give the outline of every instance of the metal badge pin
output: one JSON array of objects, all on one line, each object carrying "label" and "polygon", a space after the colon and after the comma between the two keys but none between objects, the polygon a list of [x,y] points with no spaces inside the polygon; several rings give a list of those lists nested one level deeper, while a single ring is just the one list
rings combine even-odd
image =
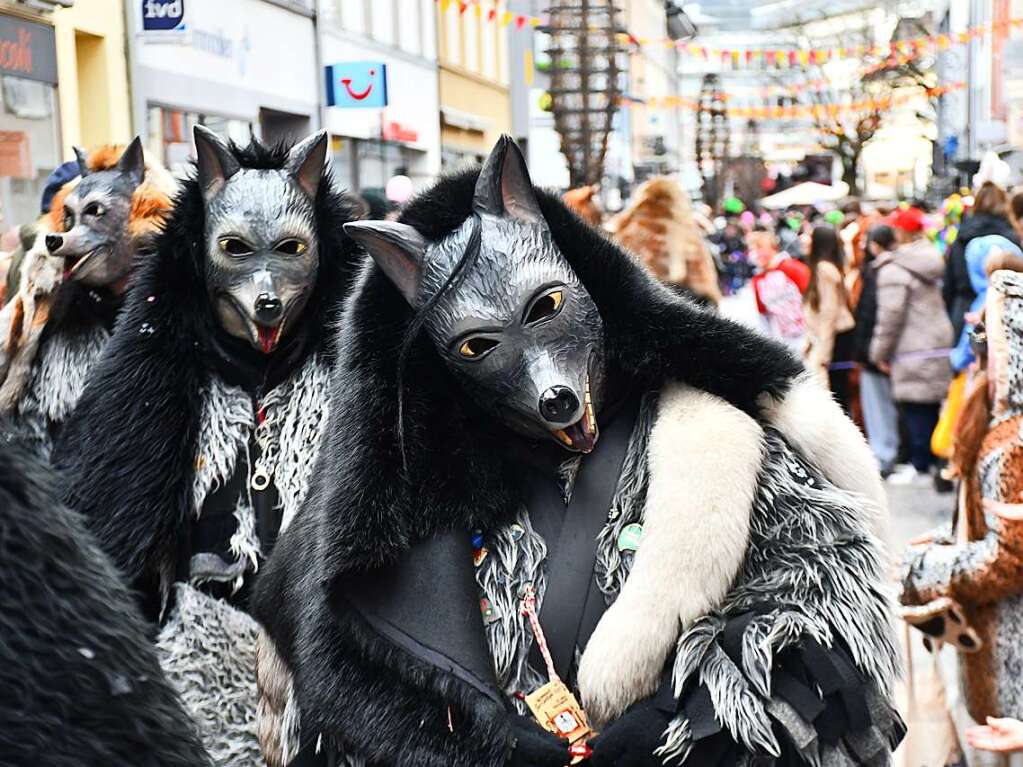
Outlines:
[{"label": "metal badge pin", "polygon": [[266,490],[270,483],[270,478],[264,469],[258,469],[253,475],[250,482],[252,489],[259,491]]}]

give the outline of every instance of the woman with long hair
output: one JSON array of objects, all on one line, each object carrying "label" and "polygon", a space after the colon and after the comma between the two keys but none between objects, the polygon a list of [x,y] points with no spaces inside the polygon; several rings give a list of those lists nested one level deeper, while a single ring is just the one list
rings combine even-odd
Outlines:
[{"label": "woman with long hair", "polygon": [[807,367],[828,381],[829,387],[845,410],[849,410],[849,368],[829,369],[833,362],[850,362],[853,341],[851,332],[854,326],[854,319],[850,310],[844,280],[844,254],[837,232],[832,225],[818,225],[811,233],[808,260],[811,275],[804,299],[804,315],[806,320],[807,336],[803,357]]}]

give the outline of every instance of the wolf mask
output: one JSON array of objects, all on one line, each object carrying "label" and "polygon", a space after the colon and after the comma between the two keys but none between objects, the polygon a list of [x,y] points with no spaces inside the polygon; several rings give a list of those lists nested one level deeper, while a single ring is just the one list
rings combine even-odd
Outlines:
[{"label": "wolf mask", "polygon": [[604,381],[603,327],[596,305],[556,245],[536,199],[522,153],[507,136],[500,138],[481,171],[473,199],[473,214],[458,229],[439,241],[428,242],[412,227],[394,222],[358,222],[345,224],[345,232],[362,244],[412,306],[422,314],[428,334],[446,364],[475,402],[515,431],[527,437],[553,440],[571,451],[591,452],[599,435],[596,418]]},{"label": "wolf mask", "polygon": [[63,209],[63,233],[46,234],[45,245],[50,254],[64,259],[64,279],[78,282],[91,287],[113,286],[123,280],[131,272],[134,249],[128,230],[133,194],[144,179],[145,167],[141,140],[137,136],[126,149],[114,167],[108,170],[90,171],[86,152],[75,147],[81,180],[65,197]]},{"label": "wolf mask", "polygon": [[315,203],[326,155],[326,134],[321,131],[291,148],[284,170],[241,168],[227,146],[212,132],[198,125],[194,132],[198,158],[198,179],[203,192],[205,207],[205,265],[207,290],[222,328],[232,336],[246,341],[266,355],[272,353],[281,339],[297,322],[315,286],[320,263],[315,222]]}]

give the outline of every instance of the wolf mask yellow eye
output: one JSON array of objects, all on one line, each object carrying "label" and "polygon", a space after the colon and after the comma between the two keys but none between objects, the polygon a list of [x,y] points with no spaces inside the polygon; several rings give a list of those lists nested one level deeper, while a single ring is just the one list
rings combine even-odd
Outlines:
[{"label": "wolf mask yellow eye", "polygon": [[551,317],[559,312],[564,300],[564,294],[562,290],[558,289],[545,294],[536,299],[528,311],[526,319],[526,324],[531,324]]},{"label": "wolf mask yellow eye", "polygon": [[498,341],[489,338],[477,336],[464,340],[459,347],[458,352],[463,358],[470,359],[477,359],[483,356],[498,345]]}]

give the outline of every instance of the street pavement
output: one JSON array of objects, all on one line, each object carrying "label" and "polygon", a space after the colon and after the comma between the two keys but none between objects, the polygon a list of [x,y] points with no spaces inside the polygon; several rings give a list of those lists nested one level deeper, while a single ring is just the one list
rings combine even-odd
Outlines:
[{"label": "street pavement", "polygon": [[903,486],[894,486],[886,482],[885,486],[889,504],[890,522],[890,550],[894,558],[898,558],[909,540],[940,525],[950,521],[955,501],[955,493],[938,494],[930,483],[926,487]]}]

